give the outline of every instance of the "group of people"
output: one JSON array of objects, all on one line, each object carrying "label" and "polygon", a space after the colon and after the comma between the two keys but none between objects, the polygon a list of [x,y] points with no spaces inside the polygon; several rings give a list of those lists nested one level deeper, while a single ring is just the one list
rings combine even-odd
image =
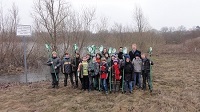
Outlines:
[{"label": "group of people", "polygon": [[[111,57],[106,48],[105,47],[101,53],[94,54],[96,55],[87,54],[81,58],[79,53],[75,54],[74,58],[71,58],[69,53],[65,53],[61,60],[55,51],[52,52],[52,57],[47,61],[47,65],[50,66],[50,70],[52,78],[52,88],[58,88],[59,86],[59,76],[60,70],[64,75],[64,86],[66,87],[68,84],[68,78],[69,76],[72,87],[77,88],[80,84],[82,90],[88,90],[89,92],[95,90],[104,91],[107,95],[109,90],[110,91],[117,92],[121,90],[124,92],[128,92],[132,93],[134,89],[141,89],[146,90],[146,83],[147,81],[148,85],[150,91],[152,90],[150,86],[150,66],[154,64],[153,63],[150,59],[147,58],[147,54],[145,53],[141,53],[137,48],[136,44],[132,44],[132,49],[128,54],[124,54],[123,52],[123,48],[121,47],[119,48],[119,52],[111,55]],[[75,80],[74,82],[74,78],[75,76]],[[79,85],[79,81],[80,79],[80,83]]]}]

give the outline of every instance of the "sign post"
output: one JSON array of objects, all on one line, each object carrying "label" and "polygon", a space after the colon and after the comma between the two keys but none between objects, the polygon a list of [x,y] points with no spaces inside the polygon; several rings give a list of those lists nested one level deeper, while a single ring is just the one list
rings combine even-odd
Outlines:
[{"label": "sign post", "polygon": [[29,25],[18,25],[17,28],[16,35],[19,36],[23,37],[24,51],[24,73],[26,77],[26,84],[28,82],[27,73],[27,67],[26,52],[26,37],[24,36],[31,36],[31,26]]}]

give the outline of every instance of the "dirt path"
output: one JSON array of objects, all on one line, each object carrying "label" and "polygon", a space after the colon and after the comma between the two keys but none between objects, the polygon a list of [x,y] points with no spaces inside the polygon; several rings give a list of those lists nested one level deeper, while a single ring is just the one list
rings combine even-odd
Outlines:
[{"label": "dirt path", "polygon": [[[137,90],[132,94],[123,94],[119,93],[106,95],[96,91],[90,93],[68,87],[66,89],[61,83],[61,87],[58,89],[53,89],[49,88],[50,82],[43,82],[33,83],[28,85],[20,84],[0,85],[0,111],[3,112],[81,112],[104,112],[108,111],[119,112],[162,112],[170,111],[171,112],[175,111],[186,112],[186,111],[193,112],[199,112],[200,110],[200,55],[196,54],[197,55],[177,55],[161,55],[153,58],[155,63],[154,70],[154,90],[152,94],[147,91]],[[190,59],[186,57],[191,57]]]}]

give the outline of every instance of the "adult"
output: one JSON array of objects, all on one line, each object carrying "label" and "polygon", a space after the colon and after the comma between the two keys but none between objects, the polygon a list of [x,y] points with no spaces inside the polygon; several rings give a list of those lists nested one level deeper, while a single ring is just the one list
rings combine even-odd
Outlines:
[{"label": "adult", "polygon": [[[138,55],[141,59],[141,53],[138,49],[137,51],[137,46],[134,42],[132,45],[132,49],[129,53],[129,54],[131,61],[132,62],[135,57],[136,59],[136,55]],[[138,83],[139,85],[138,79],[139,81],[139,77],[137,75],[135,84],[139,86]]]},{"label": "adult", "polygon": [[129,53],[129,54],[131,61],[132,63],[132,61],[136,56],[137,53],[141,59],[141,53],[138,49],[137,51],[137,45],[136,44],[132,44],[132,49]]},{"label": "adult", "polygon": [[118,59],[122,60],[123,58],[123,47],[121,47],[119,48]]}]

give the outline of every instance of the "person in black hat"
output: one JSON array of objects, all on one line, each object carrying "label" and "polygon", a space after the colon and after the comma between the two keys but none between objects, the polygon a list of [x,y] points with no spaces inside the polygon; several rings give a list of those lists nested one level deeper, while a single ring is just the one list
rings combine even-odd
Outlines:
[{"label": "person in black hat", "polygon": [[130,60],[130,56],[129,55],[125,55],[125,61],[123,65],[122,66],[124,70],[124,84],[125,92],[127,92],[129,91],[131,94],[133,90],[132,85],[133,81],[132,83],[133,79],[134,68]]}]

